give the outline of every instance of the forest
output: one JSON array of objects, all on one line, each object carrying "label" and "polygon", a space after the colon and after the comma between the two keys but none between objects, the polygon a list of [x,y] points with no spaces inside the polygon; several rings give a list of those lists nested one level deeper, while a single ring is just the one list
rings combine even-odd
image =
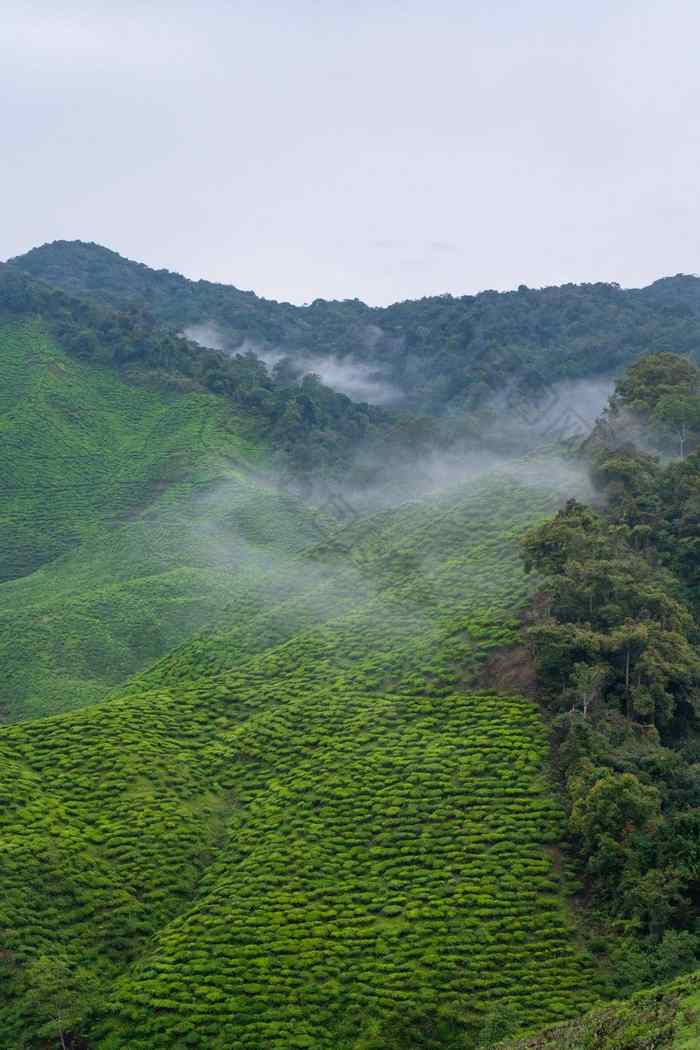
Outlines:
[{"label": "forest", "polygon": [[583,860],[587,888],[603,913],[639,938],[640,949],[618,965],[618,980],[651,981],[693,963],[698,954],[698,905],[700,901],[700,735],[700,678],[698,606],[698,519],[696,511],[700,484],[700,369],[685,357],[664,352],[643,357],[620,378],[606,412],[579,452],[590,473],[595,491],[594,507],[571,500],[551,520],[528,533],[522,542],[526,567],[542,579],[526,634],[535,658],[542,697],[552,713],[557,764],[564,782],[572,847]]},{"label": "forest", "polygon": [[697,355],[700,344],[700,278],[686,274],[662,279],[643,289],[623,289],[615,284],[599,283],[532,289],[523,285],[511,292],[486,291],[464,296],[440,295],[374,309],[355,299],[336,301],[315,300],[303,307],[261,299],[252,292],[199,280],[195,282],[165,270],[152,270],[93,243],[59,241],[36,248],[8,262],[11,267],[74,295],[122,311],[136,311],[177,332],[194,325],[213,325],[223,348],[234,354],[250,348],[261,353],[274,351],[291,364],[304,359],[350,361],[366,367],[394,393],[391,403],[413,414],[449,418],[476,411],[506,385],[525,398],[539,395],[553,381],[610,376],[643,353],[664,352]]}]

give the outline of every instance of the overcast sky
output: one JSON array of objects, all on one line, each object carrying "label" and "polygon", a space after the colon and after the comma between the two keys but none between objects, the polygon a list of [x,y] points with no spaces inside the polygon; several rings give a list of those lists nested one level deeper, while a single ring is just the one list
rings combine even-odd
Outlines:
[{"label": "overcast sky", "polygon": [[380,303],[438,293],[597,279],[639,286],[667,273],[700,271],[700,6],[696,0],[566,3],[557,0],[426,0],[422,3],[242,0],[75,2],[5,0],[0,28],[1,259],[56,238],[94,240],[150,265],[253,289],[264,296],[302,302],[321,296]]}]

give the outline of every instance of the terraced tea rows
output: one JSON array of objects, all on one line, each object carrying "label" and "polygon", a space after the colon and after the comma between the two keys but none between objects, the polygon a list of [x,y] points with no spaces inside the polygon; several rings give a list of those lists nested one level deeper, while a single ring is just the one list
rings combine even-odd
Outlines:
[{"label": "terraced tea rows", "polygon": [[572,934],[544,846],[556,838],[560,816],[543,773],[547,741],[536,708],[524,699],[473,693],[470,683],[491,648],[513,637],[516,610],[527,590],[513,546],[513,536],[556,503],[553,492],[493,478],[442,500],[421,503],[340,529],[302,555],[271,559],[263,572],[239,571],[235,627],[183,647],[106,704],[0,731],[6,781],[2,788],[0,878],[8,890],[0,905],[0,941],[16,965],[7,1032],[18,1039],[35,1023],[18,985],[22,962],[39,953],[67,953],[99,974],[102,982],[91,1042],[101,1050],[184,1047],[351,1047],[366,1026],[391,1020],[409,1002],[422,1009],[452,1011],[476,1031],[484,1016],[510,1001],[529,1025],[571,1015],[595,996],[595,988]]},{"label": "terraced tea rows", "polygon": [[503,1001],[517,1007],[524,1023],[535,1024],[585,1005],[591,996],[542,844],[557,837],[560,816],[541,774],[546,741],[536,712],[526,701],[495,697],[448,696],[441,700],[369,696],[320,690],[313,695],[276,699],[265,713],[220,736],[209,752],[218,778],[237,800],[228,845],[200,885],[197,904],[160,934],[156,947],[116,990],[115,1018],[102,1027],[105,1047],[123,1047],[127,1032],[133,1050],[171,1046],[314,1047],[325,1050],[354,1044],[353,1033],[372,1020],[412,1008],[450,1007],[478,1027],[480,1017]]},{"label": "terraced tea rows", "polygon": [[[241,614],[259,607],[271,568],[317,537],[310,514],[294,501],[258,486],[249,477],[228,475],[207,486],[190,483],[174,486],[135,520],[98,537],[29,576],[0,585],[0,658],[4,673],[0,689],[0,710],[8,721],[84,706],[95,701],[165,652],[172,650],[205,626],[220,620],[236,599]],[[265,522],[256,538],[249,534],[248,522],[253,515]]]},{"label": "terraced tea rows", "polygon": [[[530,484],[524,467],[522,479],[488,477],[441,498],[418,502],[326,532],[326,539],[293,561],[276,563],[257,598],[258,609],[245,605],[245,613],[229,630],[193,641],[134,681],[134,688],[169,686],[220,674],[252,654],[270,649],[264,668],[268,675],[301,675],[323,680],[341,670],[354,687],[442,693],[469,679],[491,650],[514,640],[518,612],[529,591],[513,540],[531,523],[553,512],[559,496],[537,473]],[[284,594],[282,605],[275,597]]]},{"label": "terraced tea rows", "polygon": [[265,487],[255,475],[255,466],[264,456],[264,448],[252,442],[250,421],[239,420],[221,399],[194,393],[180,394],[125,383],[113,372],[69,358],[47,336],[39,322],[0,326],[0,357],[3,379],[0,412],[4,474],[0,482],[2,549],[0,557],[0,721],[11,721],[79,707],[94,701],[220,617],[238,590],[249,593],[259,575],[316,539],[312,516],[298,501]]},{"label": "terraced tea rows", "polygon": [[103,527],[145,507],[160,487],[184,476],[206,457],[227,451],[243,453],[246,446],[226,436],[227,410],[219,398],[198,394],[176,395],[127,384],[109,370],[76,362],[51,342],[39,321],[0,326],[0,358],[2,365],[3,390],[0,410],[3,446],[3,476],[0,483],[3,542],[0,581],[22,576],[97,534]]},{"label": "terraced tea rows", "polygon": [[533,1037],[499,1044],[499,1050],[607,1050],[660,1050],[695,1050],[700,1044],[700,970],[662,986],[640,992],[623,1002],[611,1003],[576,1020],[540,1033]]}]

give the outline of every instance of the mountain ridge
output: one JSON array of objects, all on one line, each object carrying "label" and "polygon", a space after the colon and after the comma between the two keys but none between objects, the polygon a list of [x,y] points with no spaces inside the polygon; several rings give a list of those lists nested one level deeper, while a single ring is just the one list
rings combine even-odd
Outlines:
[{"label": "mountain ridge", "polygon": [[[486,288],[470,293],[437,293],[412,299],[400,299],[381,305],[370,305],[358,298],[328,299],[317,297],[307,303],[295,303],[282,299],[274,299],[258,295],[253,289],[243,289],[229,282],[211,280],[207,278],[190,278],[176,270],[165,267],[155,267],[130,258],[107,246],[94,241],[58,239],[35,247],[15,256],[9,257],[2,263],[35,275],[42,273],[51,274],[51,259],[57,259],[64,251],[71,252],[73,263],[79,263],[81,254],[85,265],[93,265],[101,258],[118,261],[119,265],[139,273],[174,278],[183,285],[192,284],[230,290],[240,296],[266,304],[287,307],[297,310],[308,310],[316,303],[348,303],[359,304],[367,310],[380,312],[389,310],[404,303],[455,300],[471,301],[481,296],[509,296],[531,292],[543,292],[567,288],[610,288],[626,293],[653,295],[662,300],[674,298],[682,289],[695,308],[699,309],[696,300],[700,300],[700,278],[699,274],[682,272],[657,277],[647,285],[624,286],[614,281],[567,282],[557,285],[529,286],[523,283],[513,288],[503,289]],[[79,281],[80,265],[76,265],[75,284]],[[53,274],[55,279],[61,273],[58,268]]]},{"label": "mountain ridge", "polygon": [[373,308],[357,300],[314,300],[308,307],[276,302],[227,285],[193,281],[168,271],[153,270],[93,243],[61,241],[33,249],[5,264],[70,292],[122,309],[142,310],[175,333],[205,325],[213,343],[230,354],[257,353],[271,365],[285,357],[298,374],[311,371],[338,377],[338,364],[349,366],[376,388],[376,396],[412,412],[445,418],[474,411],[512,385],[529,397],[541,395],[553,382],[612,375],[643,352],[666,351],[700,353],[700,278],[688,275],[661,278],[645,289],[623,289],[612,283],[569,284],[533,290],[524,285],[507,292],[486,291],[466,296],[433,296]]}]

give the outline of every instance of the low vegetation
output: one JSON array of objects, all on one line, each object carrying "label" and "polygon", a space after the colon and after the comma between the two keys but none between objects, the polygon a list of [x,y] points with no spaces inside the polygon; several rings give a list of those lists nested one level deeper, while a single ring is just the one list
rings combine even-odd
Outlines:
[{"label": "low vegetation", "polygon": [[267,606],[231,630],[191,643],[101,706],[5,729],[0,736],[7,773],[2,822],[7,893],[1,923],[12,997],[5,1016],[18,1046],[36,1030],[36,1008],[22,991],[24,969],[33,959],[63,955],[94,974],[102,990],[80,1024],[96,1047],[221,1045],[351,1047],[395,1026],[408,1003],[428,1018],[438,1011],[470,1046],[496,1010],[508,1005],[520,1028],[570,1016],[598,997],[597,979],[575,935],[548,848],[559,838],[562,813],[546,774],[547,732],[532,701],[469,688],[488,654],[517,636],[515,611],[527,595],[515,538],[526,524],[552,507],[556,493],[503,478],[465,487],[464,492],[337,528],[276,576],[279,608]]}]

